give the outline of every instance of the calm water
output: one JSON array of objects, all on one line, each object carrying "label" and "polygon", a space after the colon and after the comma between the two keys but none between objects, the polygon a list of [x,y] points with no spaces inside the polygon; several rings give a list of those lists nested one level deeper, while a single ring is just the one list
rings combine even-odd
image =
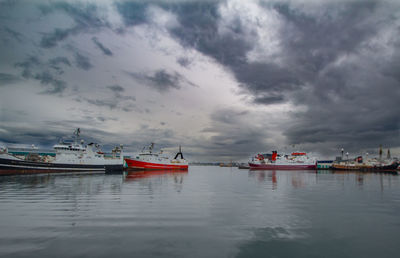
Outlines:
[{"label": "calm water", "polygon": [[400,257],[400,176],[387,174],[370,174],[296,171],[251,171],[234,168],[206,167],[191,167],[188,173],[139,173],[125,178],[120,175],[50,175],[10,177],[0,177],[0,257],[207,257]]}]

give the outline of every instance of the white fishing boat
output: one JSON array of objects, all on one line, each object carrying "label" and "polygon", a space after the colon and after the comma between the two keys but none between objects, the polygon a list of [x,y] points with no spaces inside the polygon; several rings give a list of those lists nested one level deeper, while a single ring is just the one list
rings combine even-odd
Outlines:
[{"label": "white fishing boat", "polygon": [[123,166],[123,150],[122,145],[114,149],[111,157],[107,157],[99,148],[99,145],[92,143],[85,145],[83,140],[80,139],[80,129],[78,128],[74,133],[74,141],[70,142],[60,141],[58,144],[54,145],[55,157],[34,155],[27,155],[23,158],[18,157],[7,151],[7,149],[0,154],[0,175],[21,174],[41,173],[60,172],[69,172],[73,171],[86,172],[105,172],[109,173],[116,172],[122,172]]}]

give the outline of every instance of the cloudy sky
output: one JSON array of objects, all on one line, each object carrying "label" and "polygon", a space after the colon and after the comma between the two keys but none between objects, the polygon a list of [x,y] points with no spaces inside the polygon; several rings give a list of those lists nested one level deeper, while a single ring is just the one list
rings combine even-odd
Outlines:
[{"label": "cloudy sky", "polygon": [[355,155],[365,152],[376,153],[380,144],[400,157],[400,1],[291,1],[287,0],[265,1],[238,0],[214,1],[34,1],[0,0],[0,141],[1,145],[20,144],[35,144],[45,147],[52,146],[59,138],[71,135],[75,128],[80,127],[83,138],[103,144],[107,148],[122,143],[128,152],[139,150],[148,143],[155,142],[157,146],[172,151],[180,144],[191,161],[245,160],[251,155],[258,152],[302,150],[316,153],[322,157],[335,157],[342,148]]}]

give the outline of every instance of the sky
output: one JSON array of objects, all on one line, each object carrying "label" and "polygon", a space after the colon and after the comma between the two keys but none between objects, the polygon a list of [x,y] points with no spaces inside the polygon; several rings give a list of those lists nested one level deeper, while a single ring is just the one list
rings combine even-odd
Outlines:
[{"label": "sky", "polygon": [[325,159],[339,156],[342,148],[352,156],[368,153],[376,154],[380,145],[391,150],[392,155],[400,156],[400,1],[361,1],[250,0],[203,1],[197,0],[145,1],[37,1],[0,0],[0,145],[34,144],[41,147],[50,147],[61,139],[70,137],[76,128],[80,128],[83,139],[100,143],[106,150],[123,143],[126,152],[135,152],[152,142],[166,151],[175,152],[180,144],[189,161],[244,161],[255,153],[276,150],[281,152],[306,151]]}]

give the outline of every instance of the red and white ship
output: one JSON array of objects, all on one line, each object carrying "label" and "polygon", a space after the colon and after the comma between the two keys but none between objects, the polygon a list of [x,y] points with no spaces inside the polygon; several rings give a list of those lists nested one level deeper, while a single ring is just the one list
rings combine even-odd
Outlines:
[{"label": "red and white ship", "polygon": [[278,154],[277,151],[273,151],[272,154],[258,154],[254,157],[249,162],[250,169],[275,170],[296,170],[313,169],[317,169],[317,160],[308,156],[305,152],[294,152],[290,154]]},{"label": "red and white ship", "polygon": [[136,170],[161,169],[165,170],[168,169],[175,170],[184,169],[188,169],[188,161],[184,159],[183,155],[181,151],[181,147],[179,147],[179,151],[173,159],[164,155],[162,152],[158,153],[153,153],[154,143],[152,143],[148,148],[144,148],[141,153],[140,153],[133,158],[125,158],[125,162],[127,170],[132,170],[132,169]]}]

